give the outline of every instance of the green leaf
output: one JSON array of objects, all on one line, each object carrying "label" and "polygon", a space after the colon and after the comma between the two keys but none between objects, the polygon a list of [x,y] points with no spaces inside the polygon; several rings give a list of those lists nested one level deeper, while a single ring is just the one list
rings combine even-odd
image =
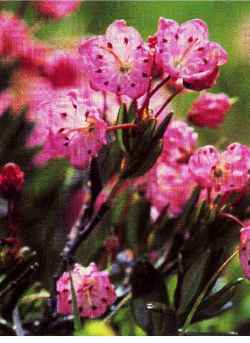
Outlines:
[{"label": "green leaf", "polygon": [[72,309],[73,315],[74,329],[76,332],[81,329],[81,321],[79,312],[77,304],[77,299],[75,290],[71,273],[70,274],[70,283],[72,299]]},{"label": "green leaf", "polygon": [[173,114],[172,112],[168,114],[160,124],[156,130],[154,134],[154,139],[156,139],[157,140],[162,138],[172,118]]},{"label": "green leaf", "polygon": [[205,272],[210,260],[210,254],[211,256],[210,250],[206,250],[201,256],[197,257],[197,255],[191,266],[187,270],[184,275],[182,282],[180,296],[180,301],[178,309],[178,315],[185,313],[188,309],[189,305],[192,303],[199,292],[200,291],[204,275]]},{"label": "green leaf", "polygon": [[[125,123],[126,118],[126,114],[127,110],[126,109],[126,105],[124,104],[122,104],[119,109],[117,120],[117,125]],[[127,151],[126,147],[124,143],[124,139],[123,134],[124,136],[124,130],[120,129],[116,130],[116,137],[120,147],[123,152],[126,153]]]},{"label": "green leaf", "polygon": [[111,327],[102,321],[98,320],[87,321],[86,324],[80,329],[75,331],[74,334],[76,336],[115,336],[115,334]]}]

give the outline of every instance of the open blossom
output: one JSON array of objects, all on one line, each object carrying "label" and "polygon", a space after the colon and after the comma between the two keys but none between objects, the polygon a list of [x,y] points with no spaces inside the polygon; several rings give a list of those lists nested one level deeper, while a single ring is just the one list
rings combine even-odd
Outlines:
[{"label": "open blossom", "polygon": [[38,165],[42,165],[52,158],[63,157],[68,159],[72,165],[78,168],[86,168],[92,157],[96,155],[106,141],[106,128],[107,124],[100,118],[97,109],[89,104],[87,100],[82,99],[76,91],[55,91],[51,90],[50,93],[44,93],[48,97],[44,99],[43,98],[43,92],[39,95],[40,99],[29,112],[29,119],[35,122],[35,127],[28,141],[28,146],[42,145],[42,150],[36,156],[35,161]]},{"label": "open blossom", "polygon": [[37,1],[33,1],[34,4],[40,13],[46,16],[50,17],[54,19],[61,19],[66,16],[69,15],[77,9],[80,5],[81,1],[79,0],[41,0]]},{"label": "open blossom", "polygon": [[124,20],[117,20],[109,26],[104,36],[93,37],[83,41],[79,49],[85,67],[85,71],[89,77],[93,87],[99,90],[108,91],[121,95],[126,95],[132,98],[137,98],[141,96],[147,91],[151,75],[151,70],[152,60],[149,49],[143,41],[140,35],[133,27],[129,27]]},{"label": "open blossom", "polygon": [[234,191],[238,191],[244,188],[247,184],[249,180],[248,172],[250,165],[250,151],[247,146],[237,143],[231,143],[224,152],[220,153],[214,146],[206,146],[199,149],[192,155],[189,161],[189,165],[190,171],[196,181],[201,187],[208,188],[212,188],[216,191],[221,192]]},{"label": "open blossom", "polygon": [[226,113],[230,110],[231,106],[231,102],[229,97],[225,93],[214,94],[207,92],[205,92],[198,97],[193,103],[191,108],[188,114],[189,121],[198,126],[203,127],[215,128],[224,122],[225,117]]},{"label": "open blossom", "polygon": [[190,197],[195,186],[195,184],[190,173],[187,165],[183,165],[173,166],[169,165],[162,160],[158,160],[156,164],[150,171],[147,177],[147,181],[146,196],[151,203],[156,209],[159,212],[167,208],[168,213],[172,216],[177,216],[181,213],[187,201]]},{"label": "open blossom", "polygon": [[29,41],[29,37],[28,28],[24,21],[13,14],[9,12],[1,12],[0,15],[0,56],[10,57],[15,58],[22,56],[25,49]]},{"label": "open blossom", "polygon": [[247,279],[250,279],[250,227],[248,226],[244,227],[243,227],[240,232],[240,263],[244,274]]},{"label": "open blossom", "polygon": [[193,131],[195,130],[183,121],[179,120],[173,120],[169,125],[164,135],[163,142],[163,147],[162,158],[169,162],[174,163],[180,163],[187,162],[189,158],[193,153],[197,147],[198,139],[198,134]]},{"label": "open blossom", "polygon": [[156,34],[156,43],[155,47],[156,53],[156,63],[159,66],[174,79],[182,79],[185,87],[197,90],[209,88],[213,86],[218,75],[219,67],[227,62],[227,53],[219,44],[209,41],[207,25],[202,20],[196,19],[188,21],[180,25],[173,20],[161,18],[159,20],[158,30]]},{"label": "open blossom", "polygon": [[[95,263],[91,263],[87,268],[85,268],[79,264],[75,264],[74,268],[71,274],[73,284],[76,295],[79,312],[82,317],[95,318],[101,316],[107,311],[108,307],[112,305],[116,299],[116,296],[114,286],[110,282],[108,273],[104,271],[99,271]],[[65,315],[72,314],[72,299],[70,277],[70,272],[64,272],[57,282],[57,312]]]}]

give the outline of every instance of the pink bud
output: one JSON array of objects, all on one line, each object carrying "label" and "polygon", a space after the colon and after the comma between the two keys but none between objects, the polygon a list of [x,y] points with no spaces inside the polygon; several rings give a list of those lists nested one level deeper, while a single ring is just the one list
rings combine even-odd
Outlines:
[{"label": "pink bud", "polygon": [[34,1],[34,4],[40,13],[44,15],[52,18],[56,20],[61,19],[66,16],[70,14],[77,9],[80,5],[81,1],[79,0],[43,0],[39,1]]},{"label": "pink bud", "polygon": [[226,95],[222,93],[214,94],[206,92],[200,95],[193,103],[191,109],[188,114],[188,119],[194,124],[198,126],[203,127],[215,128],[224,122],[225,114],[230,110],[231,106],[230,98]]},{"label": "pink bud", "polygon": [[8,198],[13,196],[17,193],[21,192],[24,184],[24,173],[18,165],[14,163],[7,163],[2,169],[0,175],[0,190],[4,197]]}]

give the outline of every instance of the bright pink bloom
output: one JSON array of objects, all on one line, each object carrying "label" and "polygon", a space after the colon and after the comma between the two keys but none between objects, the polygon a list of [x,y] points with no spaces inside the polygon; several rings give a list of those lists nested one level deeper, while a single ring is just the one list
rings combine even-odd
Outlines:
[{"label": "bright pink bloom", "polygon": [[181,213],[195,186],[195,184],[190,173],[187,165],[171,166],[161,160],[158,160],[155,166],[149,171],[147,178],[147,183],[146,196],[154,207],[160,212],[166,208],[170,216],[177,216]]},{"label": "bright pink bloom", "polygon": [[6,163],[0,172],[0,191],[4,197],[8,198],[14,196],[18,193],[22,191],[24,183],[24,173],[18,165],[14,163]]},{"label": "bright pink bloom", "polygon": [[189,164],[190,171],[197,183],[199,183],[201,187],[214,189],[214,190],[219,192],[238,191],[245,187],[249,180],[248,172],[250,164],[250,149],[244,145],[238,143],[234,143],[229,145],[225,151],[221,153],[218,152],[214,146],[206,146],[199,149],[190,157]]},{"label": "bright pink bloom", "polygon": [[44,66],[44,70],[45,74],[50,80],[55,87],[75,87],[79,85],[80,79],[80,73],[79,56],[71,52],[66,52],[59,50],[52,53],[48,58]]},{"label": "bright pink bloom", "polygon": [[250,228],[248,225],[247,227],[243,227],[240,232],[240,263],[244,274],[247,279],[250,279]]},{"label": "bright pink bloom", "polygon": [[156,63],[159,66],[174,79],[182,79],[185,87],[197,90],[209,88],[214,84],[218,74],[219,67],[227,62],[227,53],[220,45],[214,42],[210,42],[208,36],[208,30],[207,26],[202,20],[196,19],[188,21],[180,25],[175,21],[163,18],[159,18],[158,30],[156,34],[157,42],[155,47],[156,51]]},{"label": "bright pink bloom", "polygon": [[41,0],[39,1],[34,1],[34,5],[38,10],[40,13],[44,15],[52,18],[57,20],[69,15],[77,9],[80,5],[81,1],[79,0]]},{"label": "bright pink bloom", "polygon": [[36,157],[35,161],[38,165],[42,165],[52,158],[63,157],[68,159],[72,165],[78,168],[85,168],[88,164],[93,156],[95,156],[101,148],[106,142],[106,129],[107,125],[103,120],[99,118],[99,114],[95,107],[91,106],[88,101],[82,99],[76,91],[51,91],[47,93],[47,98],[41,99],[46,92],[39,94],[40,101],[32,101],[36,104],[29,112],[29,118],[35,122],[35,128],[32,133],[28,143],[30,146],[39,145],[43,146],[42,150]]},{"label": "bright pink bloom", "polygon": [[179,163],[188,162],[189,157],[191,156],[197,147],[198,139],[198,134],[193,131],[195,130],[183,121],[177,120],[173,120],[169,125],[164,135],[163,142],[163,147],[162,158],[170,163],[175,163],[175,162]]},{"label": "bright pink bloom", "polygon": [[1,12],[0,15],[0,55],[7,57],[17,58],[23,55],[23,51],[25,50],[27,45],[29,41],[29,37],[28,28],[25,22],[11,13],[7,12]]},{"label": "bright pink bloom", "polygon": [[196,181],[201,187],[208,188],[212,188],[214,184],[213,173],[216,167],[220,160],[220,154],[215,147],[211,146],[212,145],[208,145],[198,149],[189,159],[189,165],[190,171]]},{"label": "bright pink bloom", "polygon": [[[79,312],[82,317],[94,318],[99,317],[105,313],[109,307],[115,302],[116,298],[115,290],[109,279],[108,273],[103,271],[99,271],[95,263],[91,263],[86,269],[79,264],[75,264],[74,268],[71,275],[76,295]],[[65,315],[72,314],[72,300],[70,278],[70,272],[64,272],[57,282],[57,312]]]},{"label": "bright pink bloom", "polygon": [[230,110],[231,106],[231,102],[229,97],[223,93],[215,94],[205,92],[198,97],[193,103],[191,108],[188,114],[188,119],[194,124],[203,127],[215,128],[224,122],[225,114]]},{"label": "bright pink bloom", "polygon": [[85,66],[85,71],[89,77],[93,87],[99,90],[108,91],[121,95],[126,95],[132,98],[137,98],[141,96],[147,91],[151,75],[152,60],[149,49],[143,41],[140,35],[133,27],[129,27],[124,20],[117,20],[109,26],[104,36],[93,37],[83,41],[79,50]]}]

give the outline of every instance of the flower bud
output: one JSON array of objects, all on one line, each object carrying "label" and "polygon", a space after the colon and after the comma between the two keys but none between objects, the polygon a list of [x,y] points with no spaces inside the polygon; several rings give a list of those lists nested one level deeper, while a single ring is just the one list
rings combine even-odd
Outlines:
[{"label": "flower bud", "polygon": [[240,263],[244,274],[247,279],[250,279],[250,226],[249,226],[242,228],[240,232]]},{"label": "flower bud", "polygon": [[21,192],[24,184],[24,173],[18,165],[14,163],[9,163],[5,164],[1,171],[0,176],[0,191],[5,198],[9,198],[14,196],[18,193]]}]

